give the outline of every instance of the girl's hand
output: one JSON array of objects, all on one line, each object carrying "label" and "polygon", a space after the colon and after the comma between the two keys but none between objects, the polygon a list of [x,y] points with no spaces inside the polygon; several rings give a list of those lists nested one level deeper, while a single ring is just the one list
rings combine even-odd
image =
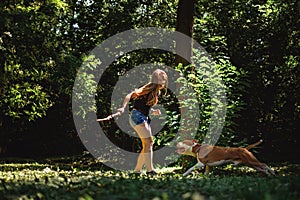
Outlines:
[{"label": "girl's hand", "polygon": [[161,115],[161,111],[158,109],[152,109],[152,115],[158,116]]},{"label": "girl's hand", "polygon": [[120,112],[120,114],[124,113],[124,108],[120,108],[116,110],[119,112]]}]

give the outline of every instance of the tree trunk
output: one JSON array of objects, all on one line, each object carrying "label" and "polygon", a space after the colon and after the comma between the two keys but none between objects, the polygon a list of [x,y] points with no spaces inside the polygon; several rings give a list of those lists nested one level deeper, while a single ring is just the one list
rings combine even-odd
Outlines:
[{"label": "tree trunk", "polygon": [[190,37],[191,39],[189,43],[179,40],[176,41],[176,50],[177,54],[175,58],[175,67],[176,65],[177,67],[180,62],[184,66],[191,64],[185,59],[180,56],[184,56],[186,58],[191,58],[192,56],[192,51],[193,43],[192,39],[193,35],[193,28],[194,16],[195,4],[196,0],[179,0],[177,12],[177,20],[176,31],[180,32]]}]

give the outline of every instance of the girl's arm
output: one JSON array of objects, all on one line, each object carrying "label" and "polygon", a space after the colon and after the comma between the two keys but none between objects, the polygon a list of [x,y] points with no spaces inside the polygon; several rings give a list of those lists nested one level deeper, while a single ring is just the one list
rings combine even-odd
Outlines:
[{"label": "girl's arm", "polygon": [[122,114],[124,111],[126,107],[132,96],[134,92],[130,92],[132,93],[127,94],[123,102],[123,103],[122,107],[118,109],[118,113],[119,112]]},{"label": "girl's arm", "polygon": [[131,98],[135,98],[139,96],[141,96],[148,93],[148,92],[150,92],[143,88],[145,87],[145,86],[142,87],[138,89],[134,89],[136,90],[132,92],[127,95],[126,96],[123,102],[123,103],[122,107],[118,109],[118,113],[119,112],[122,114],[124,111],[127,105]]}]

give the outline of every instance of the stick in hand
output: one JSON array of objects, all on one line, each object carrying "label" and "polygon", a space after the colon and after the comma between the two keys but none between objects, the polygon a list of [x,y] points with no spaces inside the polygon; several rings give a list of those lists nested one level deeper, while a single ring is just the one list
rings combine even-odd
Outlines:
[{"label": "stick in hand", "polygon": [[112,119],[116,117],[121,115],[121,111],[120,113],[119,111],[115,113],[110,115],[109,116],[105,118],[97,119],[96,121],[100,122],[103,121],[107,121]]}]

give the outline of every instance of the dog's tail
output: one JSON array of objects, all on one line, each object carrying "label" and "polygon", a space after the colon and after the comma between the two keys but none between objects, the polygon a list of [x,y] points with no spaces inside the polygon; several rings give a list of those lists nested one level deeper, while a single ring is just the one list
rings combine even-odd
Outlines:
[{"label": "dog's tail", "polygon": [[264,141],[262,139],[257,142],[253,144],[249,145],[246,147],[244,147],[248,150],[262,143]]}]

